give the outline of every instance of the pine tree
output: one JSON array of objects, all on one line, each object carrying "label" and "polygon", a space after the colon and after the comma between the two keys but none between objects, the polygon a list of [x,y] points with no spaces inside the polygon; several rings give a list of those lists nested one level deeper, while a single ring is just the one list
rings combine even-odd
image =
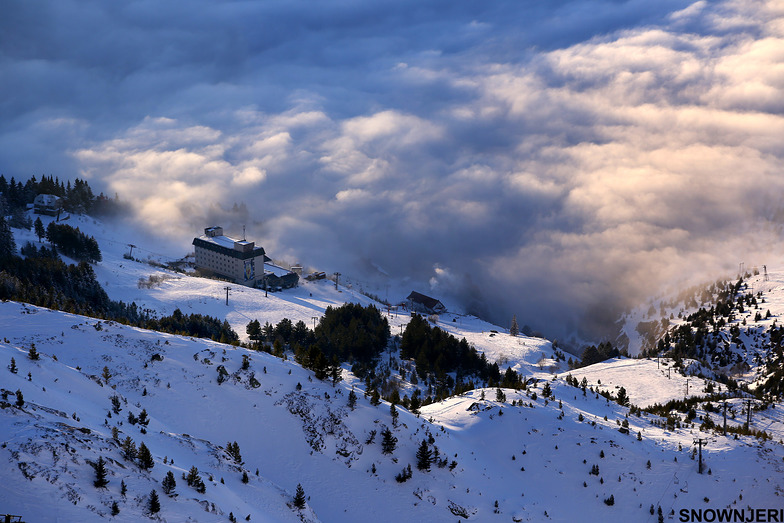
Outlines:
[{"label": "pine tree", "polygon": [[496,401],[502,403],[506,401],[506,397],[504,393],[501,388],[497,388],[496,397]]},{"label": "pine tree", "polygon": [[110,482],[106,479],[107,473],[104,461],[102,455],[97,462],[94,467],[95,468],[96,478],[93,485],[97,488],[103,488]]},{"label": "pine tree", "polygon": [[371,405],[376,406],[380,404],[380,395],[377,389],[374,388],[371,395],[370,401]]},{"label": "pine tree", "polygon": [[295,496],[293,500],[293,503],[296,508],[301,510],[305,507],[306,503],[306,499],[303,487],[299,483],[296,489]]},{"label": "pine tree", "polygon": [[249,477],[247,473],[247,471],[243,471],[242,479],[242,483],[246,484],[249,483]]},{"label": "pine tree", "polygon": [[333,387],[342,380],[342,369],[340,364],[340,360],[338,359],[337,355],[333,355],[331,365],[329,365],[328,370],[329,376],[332,381]]},{"label": "pine tree", "polygon": [[397,427],[397,426],[399,415],[396,408],[394,403],[393,402],[390,406],[390,413],[393,425],[393,426]]},{"label": "pine tree", "polygon": [[104,381],[107,385],[112,376],[108,366],[104,366],[102,372],[102,376],[104,380]]},{"label": "pine tree", "polygon": [[144,470],[148,471],[154,467],[154,460],[152,455],[146,445],[142,442],[139,447],[137,455],[138,465]]},{"label": "pine tree", "polygon": [[120,399],[117,395],[112,395],[110,399],[112,404],[112,410],[114,414],[118,414],[122,411]]},{"label": "pine tree", "polygon": [[157,493],[153,488],[150,493],[149,501],[148,505],[148,509],[151,514],[155,514],[159,512],[161,508],[159,499]]},{"label": "pine tree", "polygon": [[[8,367],[10,371],[11,372],[15,374],[19,371],[18,370],[15,360],[12,356],[10,366]],[[356,401],[356,397],[355,395],[355,399]]]},{"label": "pine tree", "polygon": [[31,344],[31,347],[28,352],[28,358],[31,360],[39,360],[40,356],[36,349],[35,344]]},{"label": "pine tree", "polygon": [[432,451],[429,449],[427,441],[423,439],[418,449],[416,454],[417,464],[417,469],[425,471],[429,471],[432,463]]},{"label": "pine tree", "polygon": [[4,216],[0,216],[0,259],[13,256],[16,254],[16,246],[13,234],[9,225]]},{"label": "pine tree", "polygon": [[126,436],[126,437],[121,446],[122,453],[124,458],[130,461],[136,460],[137,452],[136,446],[135,444],[130,436]]},{"label": "pine tree", "polygon": [[188,485],[194,488],[198,492],[202,494],[206,492],[206,487],[202,479],[196,466],[192,466],[186,479]]},{"label": "pine tree", "polygon": [[172,471],[168,471],[166,475],[161,484],[163,490],[166,495],[171,495],[174,491],[176,487],[176,480]]},{"label": "pine tree", "polygon": [[629,399],[625,388],[624,387],[620,387],[620,388],[617,395],[617,403],[622,406],[627,406],[629,403]]},{"label": "pine tree", "polygon": [[262,337],[262,329],[259,320],[251,320],[246,327],[246,332],[251,340],[257,347]]},{"label": "pine tree", "polygon": [[24,401],[23,394],[19,388],[16,392],[16,401],[15,405],[19,408],[22,408],[24,405]]},{"label": "pine tree", "polygon": [[124,481],[125,480],[121,480],[121,490],[120,492],[123,497],[124,499],[127,493],[127,486]]},{"label": "pine tree", "polygon": [[542,390],[542,395],[543,397],[548,398],[551,396],[552,392],[549,382],[546,382]]},{"label": "pine tree", "polygon": [[392,433],[388,427],[384,427],[381,433],[382,437],[381,445],[383,454],[391,454],[395,451],[396,447],[397,439]]},{"label": "pine tree", "polygon": [[[348,404],[349,408],[353,411],[355,408],[357,400],[357,396],[355,392],[353,386],[348,396]],[[13,363],[13,358],[12,361]]]},{"label": "pine tree", "polygon": [[232,442],[228,442],[226,446],[226,451],[232,458],[237,464],[242,464],[242,459],[240,451],[240,447],[236,441]]},{"label": "pine tree", "polygon": [[509,331],[511,336],[517,336],[519,333],[519,327],[516,319],[516,315],[513,315],[513,317],[512,322],[510,327],[510,331]]},{"label": "pine tree", "polygon": [[116,501],[114,501],[112,502],[111,511],[111,515],[114,516],[118,515],[120,512],[119,506],[118,505]]},{"label": "pine tree", "polygon": [[40,217],[37,217],[34,223],[34,228],[35,234],[38,238],[38,239],[40,243],[45,236],[46,235],[44,227]]}]

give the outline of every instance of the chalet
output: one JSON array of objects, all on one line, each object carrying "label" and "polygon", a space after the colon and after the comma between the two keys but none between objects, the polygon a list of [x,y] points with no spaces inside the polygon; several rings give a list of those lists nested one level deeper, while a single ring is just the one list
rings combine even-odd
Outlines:
[{"label": "chalet", "polygon": [[197,268],[208,273],[227,279],[241,285],[262,287],[266,286],[272,290],[294,287],[298,284],[298,275],[270,263],[271,259],[267,257],[263,248],[255,246],[255,242],[234,239],[224,235],[222,227],[215,226],[204,229],[204,235],[194,239],[193,243],[195,251],[195,264]]},{"label": "chalet", "polygon": [[440,314],[446,312],[446,307],[437,299],[412,291],[406,300],[407,305],[410,311],[428,314]]},{"label": "chalet", "polygon": [[33,204],[34,213],[39,214],[43,214],[52,216],[56,216],[58,212],[62,207],[62,201],[60,197],[50,194],[40,194],[35,197]]}]

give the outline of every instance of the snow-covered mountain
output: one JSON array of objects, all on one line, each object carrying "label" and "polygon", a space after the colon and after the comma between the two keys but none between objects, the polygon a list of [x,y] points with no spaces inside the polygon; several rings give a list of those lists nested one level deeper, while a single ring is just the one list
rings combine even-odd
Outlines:
[{"label": "snow-covered mountain", "polygon": [[[2,394],[0,429],[0,512],[22,516],[25,521],[137,521],[148,518],[166,521],[361,521],[656,521],[659,506],[664,519],[682,521],[682,511],[778,509],[784,505],[784,410],[779,402],[753,414],[752,425],[771,439],[699,430],[702,417],[720,423],[712,405],[694,402],[694,416],[670,412],[670,419],[623,406],[603,396],[625,390],[632,404],[639,407],[726,390],[726,385],[675,371],[672,360],[619,358],[570,372],[548,340],[511,335],[474,317],[448,314],[438,317],[438,327],[466,340],[503,368],[511,367],[527,378],[527,389],[477,389],[421,408],[419,415],[383,402],[374,406],[364,394],[364,383],[344,367],[342,381],[333,386],[289,359],[202,339],[160,333],[13,302],[0,303],[0,387]],[[303,282],[298,289],[270,294],[233,285],[226,306],[226,283],[192,277],[124,258],[128,243],[143,246],[128,230],[120,241],[114,228],[87,218],[71,217],[81,230],[98,238],[104,256],[95,273],[110,296],[167,315],[175,309],[225,318],[242,337],[249,320],[274,323],[285,317],[312,325],[328,307],[346,302],[373,303],[367,296],[329,282]],[[144,468],[128,454],[128,439],[151,450],[153,466]],[[745,420],[742,398],[731,400],[729,426],[739,427]],[[395,312],[388,314],[392,334],[400,334],[409,317]],[[438,456],[427,471],[416,467],[421,447]],[[185,478],[195,466],[205,486],[204,493],[188,485]],[[95,487],[96,464],[102,457],[107,471],[105,487]],[[405,365],[391,351],[381,370],[392,372]],[[303,487],[307,503],[303,510],[292,505],[298,484]],[[698,473],[697,443],[701,439],[706,473]],[[177,487],[167,496],[162,482],[171,471]],[[161,512],[149,513],[151,491],[159,497]],[[18,244],[35,239],[30,232],[15,230]],[[766,303],[773,304],[784,293],[771,286]],[[391,453],[381,446],[386,432],[395,440]],[[220,383],[218,368],[227,369],[230,378]],[[348,403],[352,388],[358,398],[353,410]]]}]

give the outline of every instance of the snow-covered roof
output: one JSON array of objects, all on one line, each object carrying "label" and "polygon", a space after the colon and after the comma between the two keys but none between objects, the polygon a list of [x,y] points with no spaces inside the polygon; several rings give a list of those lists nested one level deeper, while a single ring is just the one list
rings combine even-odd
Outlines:
[{"label": "snow-covered roof", "polygon": [[264,267],[266,273],[270,273],[276,276],[281,277],[285,276],[291,272],[285,268],[269,263],[265,263]]}]

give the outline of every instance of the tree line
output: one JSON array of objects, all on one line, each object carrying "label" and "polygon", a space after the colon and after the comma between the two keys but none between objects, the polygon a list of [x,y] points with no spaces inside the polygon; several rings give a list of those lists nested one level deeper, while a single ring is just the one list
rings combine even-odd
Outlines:
[{"label": "tree line", "polygon": [[[4,175],[0,175],[0,214],[6,216],[11,215],[14,220],[18,220],[29,204],[40,194],[50,194],[60,197],[65,211],[96,216],[103,216],[121,214],[126,207],[120,201],[118,196],[111,198],[101,193],[96,196],[87,181],[76,178],[72,185],[70,180],[64,182],[57,177],[47,176],[42,176],[39,182],[34,175],[24,182],[16,180],[13,176],[8,181]],[[19,227],[14,222],[12,226]]]}]

